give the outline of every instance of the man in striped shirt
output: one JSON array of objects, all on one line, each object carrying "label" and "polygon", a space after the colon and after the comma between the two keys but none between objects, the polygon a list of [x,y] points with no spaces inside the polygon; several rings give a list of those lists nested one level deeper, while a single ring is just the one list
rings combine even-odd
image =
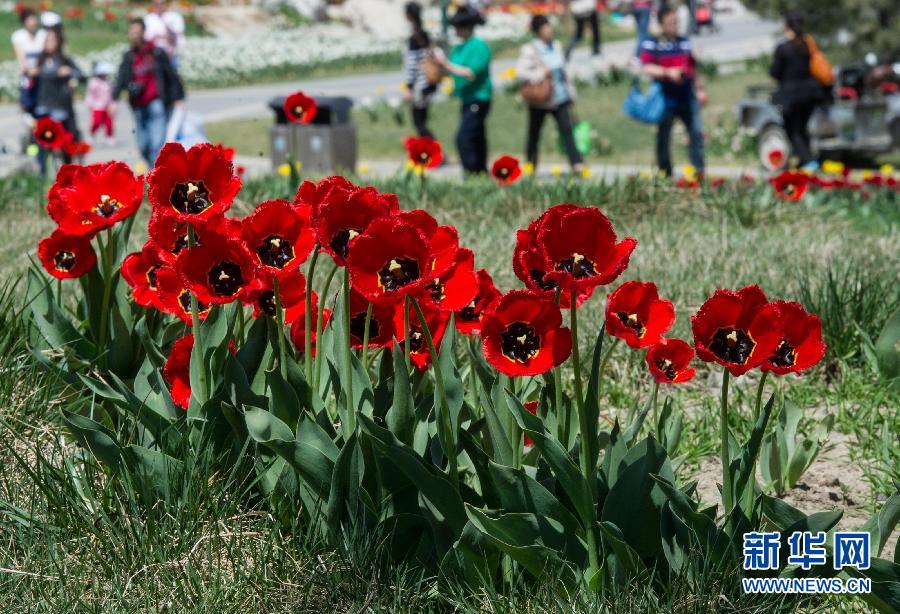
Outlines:
[{"label": "man in striped shirt", "polygon": [[701,85],[690,40],[678,35],[678,16],[672,8],[662,8],[658,14],[662,36],[646,38],[641,44],[641,59],[644,74],[652,77],[660,83],[665,101],[665,111],[659,123],[657,137],[657,164],[666,175],[672,174],[671,151],[671,132],[675,118],[681,119],[688,131],[690,142],[689,157],[698,174],[702,174],[704,167],[703,138],[701,108],[706,101],[706,96]]}]

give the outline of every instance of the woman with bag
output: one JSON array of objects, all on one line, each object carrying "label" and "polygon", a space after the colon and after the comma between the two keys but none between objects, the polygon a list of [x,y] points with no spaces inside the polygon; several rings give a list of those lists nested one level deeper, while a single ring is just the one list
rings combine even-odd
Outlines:
[{"label": "woman with bag", "polygon": [[426,62],[431,62],[431,42],[428,32],[424,29],[422,21],[422,7],[418,2],[412,1],[405,4],[405,16],[411,27],[411,33],[405,55],[406,88],[404,92],[404,98],[410,104],[412,121],[418,136],[422,137],[435,138],[427,126],[428,112],[432,96],[436,90],[436,85],[431,83],[425,66]]},{"label": "woman with bag", "polygon": [[517,64],[517,73],[522,83],[520,92],[529,112],[526,152],[527,161],[537,167],[540,134],[545,117],[549,114],[554,117],[573,172],[580,173],[583,168],[583,159],[575,144],[571,111],[575,96],[574,89],[566,73],[564,57],[560,43],[554,39],[553,29],[545,15],[535,15],[530,23],[534,39],[522,46]]},{"label": "woman with bag", "polygon": [[[797,158],[799,166],[812,170],[818,169],[818,164],[811,153],[808,123],[817,105],[824,101],[826,97],[825,85],[814,76],[812,70],[813,50],[817,56],[821,55],[811,38],[804,32],[802,16],[795,12],[788,12],[785,18],[784,29],[786,40],[777,46],[770,69],[770,74],[778,83],[778,88],[773,96],[773,102],[781,108],[785,131],[790,142],[793,154]],[[817,64],[816,73],[824,72],[819,77],[825,80],[829,75],[827,69],[823,71],[818,67],[828,60],[816,57]]]}]

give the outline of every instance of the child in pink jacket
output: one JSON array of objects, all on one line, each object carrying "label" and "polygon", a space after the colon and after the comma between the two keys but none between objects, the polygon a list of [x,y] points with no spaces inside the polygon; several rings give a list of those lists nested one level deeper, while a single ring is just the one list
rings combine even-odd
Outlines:
[{"label": "child in pink jacket", "polygon": [[92,117],[90,133],[92,138],[101,127],[105,129],[108,142],[112,143],[114,131],[113,119],[111,111],[112,99],[112,85],[109,79],[112,72],[112,66],[107,62],[97,62],[94,67],[93,74],[88,81],[85,98],[85,102],[91,111]]}]

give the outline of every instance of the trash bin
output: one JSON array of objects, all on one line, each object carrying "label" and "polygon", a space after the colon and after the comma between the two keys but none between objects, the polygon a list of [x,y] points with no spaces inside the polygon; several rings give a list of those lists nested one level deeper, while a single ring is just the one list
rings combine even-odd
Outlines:
[{"label": "trash bin", "polygon": [[291,160],[300,162],[304,171],[331,173],[342,171],[351,172],[355,170],[357,161],[357,138],[355,126],[351,123],[350,110],[353,104],[351,99],[346,97],[324,97],[315,97],[317,113],[309,124],[301,124],[289,123],[283,109],[285,97],[277,97],[270,100],[269,105],[275,115],[275,123],[270,130],[270,146],[273,169]]}]

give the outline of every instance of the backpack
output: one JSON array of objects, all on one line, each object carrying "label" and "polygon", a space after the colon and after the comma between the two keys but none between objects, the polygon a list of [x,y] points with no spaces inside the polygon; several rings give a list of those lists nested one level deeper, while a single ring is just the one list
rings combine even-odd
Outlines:
[{"label": "backpack", "polygon": [[824,86],[831,87],[834,83],[833,67],[824,54],[819,49],[811,36],[807,35],[803,38],[810,53],[809,71],[813,78]]}]

